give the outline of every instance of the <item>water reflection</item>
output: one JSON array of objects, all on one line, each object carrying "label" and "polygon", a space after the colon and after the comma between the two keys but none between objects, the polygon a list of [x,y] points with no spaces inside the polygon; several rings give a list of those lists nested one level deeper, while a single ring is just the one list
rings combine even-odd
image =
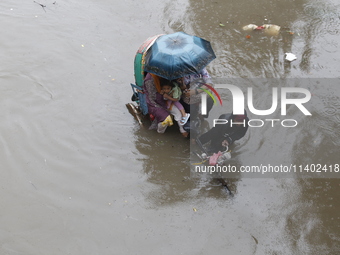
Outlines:
[{"label": "water reflection", "polygon": [[[304,165],[314,163],[325,165],[338,164],[339,146],[340,142],[338,132],[340,126],[338,80],[327,81],[305,80],[291,82],[285,79],[293,77],[339,77],[338,63],[339,59],[339,6],[329,1],[290,0],[286,1],[260,1],[252,2],[247,0],[233,1],[184,1],[168,2],[164,17],[168,22],[169,27],[163,27],[166,32],[183,31],[205,38],[211,42],[217,57],[208,67],[213,77],[220,79],[229,79],[225,77],[238,77],[249,78],[249,80],[239,82],[242,90],[249,84],[262,96],[255,104],[266,107],[265,99],[269,97],[268,92],[275,83],[257,82],[253,78],[284,78],[282,86],[301,87],[309,89],[313,95],[308,107],[314,116],[305,118],[297,111],[290,109],[290,116],[298,119],[299,125],[294,131],[282,129],[273,129],[251,130],[245,146],[238,151],[235,164],[254,165],[262,163],[266,160],[279,162],[291,162],[296,165]],[[279,193],[286,191],[280,210],[269,219],[283,224],[282,234],[286,240],[282,245],[287,254],[338,254],[340,249],[339,242],[339,195],[339,179],[317,179],[314,175],[314,179],[294,179],[291,187],[296,195],[292,198],[284,188],[275,191]],[[277,36],[269,36],[255,31],[249,32],[242,31],[242,27],[251,23],[259,25],[271,23],[281,25],[281,33]],[[287,62],[284,58],[285,52],[292,52],[299,58],[293,62]],[[231,96],[222,92],[223,102],[231,102]],[[323,177],[340,177],[333,175],[323,175]],[[216,111],[216,116],[223,112]],[[273,118],[280,118],[276,114]],[[242,191],[243,187],[237,187]]]},{"label": "water reflection", "polygon": [[[338,158],[338,153],[340,144],[340,140],[337,132],[340,126],[340,105],[338,96],[340,92],[338,84],[338,79],[311,79],[309,80],[303,80],[305,85],[309,87],[313,94],[310,106],[312,111],[312,117],[303,119],[302,128],[303,132],[295,138],[295,144],[293,149],[294,153],[292,159],[295,165],[307,165],[311,163],[326,165],[330,165],[339,163]],[[339,178],[338,173],[323,172],[319,176]],[[311,172],[306,174],[311,176]]]},{"label": "water reflection", "polygon": [[324,68],[323,66],[313,61],[313,55],[318,54],[319,50],[315,46],[315,41],[321,38],[322,42],[322,48],[329,53],[334,53],[338,52],[338,40],[333,39],[331,35],[335,35],[339,34],[339,28],[340,22],[339,13],[337,10],[339,6],[335,6],[331,3],[320,2],[316,3],[311,1],[304,6],[304,17],[299,22],[299,29],[303,35],[301,39],[304,44],[303,50],[302,59],[299,66],[301,70],[310,73],[314,69],[320,70]]},{"label": "water reflection", "polygon": [[335,195],[339,187],[339,181],[335,179],[300,179],[298,185],[300,188],[300,196],[298,202],[287,204],[283,211],[283,212],[287,214],[285,221],[285,230],[287,234],[287,242],[291,247],[294,254],[338,254],[340,250],[339,241],[339,214],[337,213],[339,210],[339,196]]},{"label": "water reflection", "polygon": [[[170,3],[167,12],[170,19],[170,27],[175,31],[185,28],[187,31],[202,37],[212,42],[213,47],[216,52],[217,58],[211,65],[210,70],[218,77],[260,77],[286,77],[290,72],[291,65],[284,60],[284,53],[292,51],[293,42],[298,36],[291,33],[292,25],[298,18],[299,10],[303,10],[303,5],[306,1],[286,1],[282,9],[282,1],[261,2],[251,3],[245,0],[235,2],[228,1],[228,3],[215,1],[189,1],[188,5],[185,9],[185,14],[181,15],[170,11],[174,6]],[[266,24],[276,24],[281,26],[281,33],[277,36],[269,36],[259,31],[254,31],[248,32],[242,31],[242,27],[251,23],[259,25]],[[247,40],[246,36],[251,36]]]},{"label": "water reflection", "polygon": [[[340,22],[336,6],[331,3],[302,0],[249,2],[248,0],[222,2],[214,1],[181,1],[181,4],[170,2],[165,10],[165,18],[168,22],[169,28],[167,32],[178,31],[185,31],[199,36],[211,41],[217,56],[216,60],[210,65],[209,70],[217,77],[280,77],[312,75],[314,71],[324,71],[323,69],[332,67],[327,66],[327,56],[335,63],[334,57],[328,53],[338,53],[338,41],[336,37],[339,33],[339,26]],[[277,36],[267,36],[258,31],[246,32],[242,31],[242,27],[251,23],[259,25],[272,23],[281,26],[281,33]],[[283,59],[286,52],[292,52],[298,55],[298,60],[291,63]],[[325,63],[315,63],[316,57],[320,59]],[[247,40],[246,36],[251,36]]]},{"label": "water reflection", "polygon": [[[204,174],[193,177],[190,172],[190,141],[182,137],[175,125],[167,130],[165,134],[161,135],[155,131],[144,128],[136,127],[134,134],[136,148],[143,157],[139,159],[143,162],[143,170],[149,182],[156,186],[148,192],[148,198],[154,205],[168,205],[174,203],[187,201],[195,197],[213,197],[217,199],[224,199],[228,198],[228,194],[222,186],[221,182],[210,176]],[[235,192],[236,188],[237,179],[229,180],[227,181],[232,191]]]}]

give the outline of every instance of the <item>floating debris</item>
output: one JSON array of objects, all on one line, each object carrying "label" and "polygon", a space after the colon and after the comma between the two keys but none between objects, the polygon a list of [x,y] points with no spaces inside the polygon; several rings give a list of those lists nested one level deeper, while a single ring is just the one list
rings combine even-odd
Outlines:
[{"label": "floating debris", "polygon": [[35,1],[33,2],[41,6],[46,13],[45,7],[47,6],[45,5],[44,5]]},{"label": "floating debris", "polygon": [[245,26],[242,28],[244,31],[252,31],[257,29],[259,27],[257,25],[253,24],[249,24]]},{"label": "floating debris", "polygon": [[291,62],[292,61],[296,60],[297,59],[296,55],[295,55],[292,53],[285,53],[285,58],[286,60]]},{"label": "floating debris", "polygon": [[277,25],[269,24],[265,24],[260,27],[263,27],[263,31],[265,34],[275,36],[279,34],[281,27]]},{"label": "floating debris", "polygon": [[261,26],[257,26],[256,24],[249,24],[241,28],[245,31],[247,31],[262,30],[264,34],[275,36],[279,34],[281,27],[277,25],[269,24],[265,24]]},{"label": "floating debris", "polygon": [[29,182],[37,191],[37,187],[30,181]]}]

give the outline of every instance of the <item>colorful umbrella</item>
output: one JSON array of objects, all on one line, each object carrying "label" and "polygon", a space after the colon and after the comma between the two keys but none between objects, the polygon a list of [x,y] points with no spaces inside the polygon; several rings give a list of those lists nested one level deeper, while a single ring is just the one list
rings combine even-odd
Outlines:
[{"label": "colorful umbrella", "polygon": [[145,56],[145,62],[144,71],[149,72],[170,80],[178,78],[191,74],[198,73],[216,57],[209,42],[201,38],[187,34],[183,32],[179,32],[171,34],[159,36],[148,50]]}]

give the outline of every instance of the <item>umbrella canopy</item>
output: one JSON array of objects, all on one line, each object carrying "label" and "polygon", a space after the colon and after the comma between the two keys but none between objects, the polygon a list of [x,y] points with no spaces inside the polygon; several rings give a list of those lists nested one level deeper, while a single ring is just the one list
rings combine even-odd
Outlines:
[{"label": "umbrella canopy", "polygon": [[216,57],[209,42],[201,38],[187,34],[183,32],[178,32],[173,34],[163,35],[158,38],[148,50],[145,56],[145,62],[144,71],[149,72],[170,80],[178,78],[191,74],[198,73]]}]

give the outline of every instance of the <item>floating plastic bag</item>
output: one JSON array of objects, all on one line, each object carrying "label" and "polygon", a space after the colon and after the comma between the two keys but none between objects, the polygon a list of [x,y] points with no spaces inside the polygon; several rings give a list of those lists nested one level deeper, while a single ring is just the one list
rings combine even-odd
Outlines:
[{"label": "floating plastic bag", "polygon": [[219,151],[218,153],[214,153],[209,159],[209,165],[211,165],[212,166],[217,164],[222,165],[225,161],[230,159],[231,158],[231,154],[230,151],[225,151],[223,152]]},{"label": "floating plastic bag", "polygon": [[250,31],[258,29],[258,26],[254,24],[249,24],[245,26],[242,28],[244,31]]},{"label": "floating plastic bag", "polygon": [[214,153],[211,157],[210,155],[209,161],[209,165],[213,166],[216,165],[219,157],[220,155],[221,157],[222,153],[220,150],[218,153]]},{"label": "floating plastic bag", "polygon": [[269,24],[265,24],[261,26],[263,27],[263,32],[267,35],[273,36],[277,36],[279,34],[281,27],[277,25]]},{"label": "floating plastic bag", "polygon": [[245,31],[251,31],[258,30],[262,30],[264,34],[272,36],[275,36],[279,34],[281,27],[277,25],[271,24],[263,24],[262,26],[258,26],[255,24],[249,24],[241,28]]},{"label": "floating plastic bag", "polygon": [[292,53],[285,53],[285,58],[286,60],[291,62],[292,61],[296,60],[297,59],[296,55],[295,55]]}]

